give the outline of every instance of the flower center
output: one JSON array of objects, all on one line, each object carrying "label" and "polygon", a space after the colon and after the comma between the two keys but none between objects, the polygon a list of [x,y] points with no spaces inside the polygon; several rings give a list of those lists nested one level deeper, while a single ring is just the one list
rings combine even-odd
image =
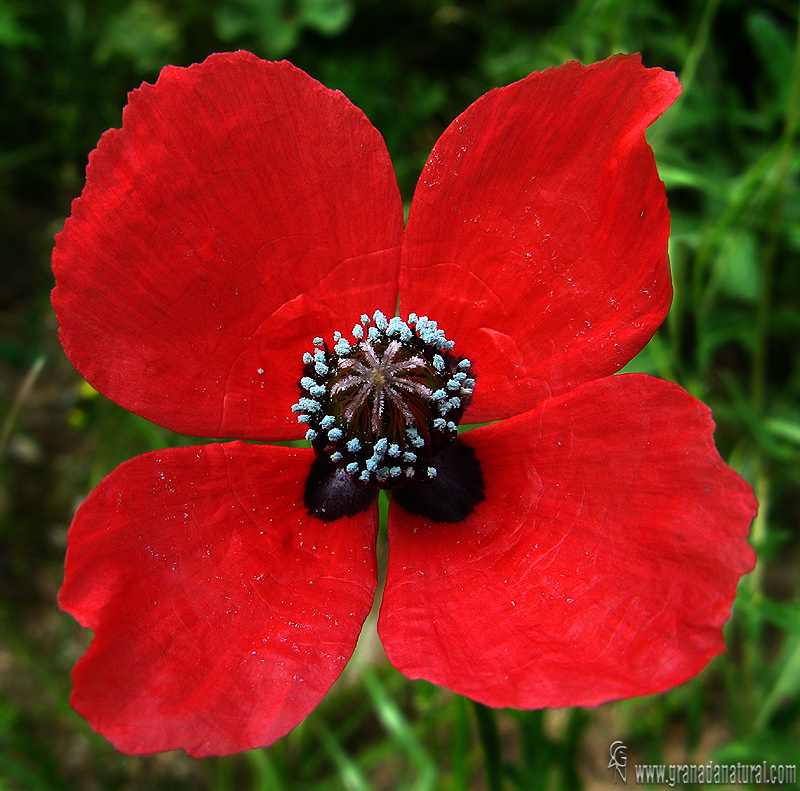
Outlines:
[{"label": "flower center", "polygon": [[365,314],[352,330],[352,342],[335,332],[332,349],[322,338],[314,338],[314,352],[304,354],[304,375],[300,381],[303,395],[292,408],[301,423],[309,425],[305,438],[311,441],[318,460],[335,470],[334,479],[347,475],[357,487],[398,488],[416,481],[429,481],[438,474],[433,459],[457,437],[457,427],[476,387],[469,360],[452,355],[453,345],[434,321],[410,313],[407,322],[396,316],[389,320],[378,310],[371,319]]}]

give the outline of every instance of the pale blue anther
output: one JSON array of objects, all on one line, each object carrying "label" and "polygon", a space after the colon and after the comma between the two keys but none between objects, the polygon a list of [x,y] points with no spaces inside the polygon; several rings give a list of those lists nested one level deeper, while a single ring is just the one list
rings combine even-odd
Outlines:
[{"label": "pale blue anther", "polygon": [[452,421],[448,421],[447,426],[448,429],[452,432],[458,431],[457,430],[457,425]]},{"label": "pale blue anther", "polygon": [[359,465],[355,462],[350,462],[345,468],[346,472],[351,475],[352,475],[359,471]]},{"label": "pale blue anther", "polygon": [[461,383],[454,378],[447,381],[447,389],[449,390],[456,391],[460,389]]},{"label": "pale blue anther", "polygon": [[325,352],[321,349],[317,349],[314,353],[314,360],[318,362],[325,362],[326,358]]},{"label": "pale blue anther", "polygon": [[466,378],[463,382],[463,387],[474,388],[475,386],[475,379],[473,378]]},{"label": "pale blue anther", "polygon": [[335,353],[339,356],[342,357],[350,354],[352,350],[351,344],[346,339],[342,338],[337,342],[334,348]]},{"label": "pale blue anther", "polygon": [[444,401],[447,397],[447,392],[443,389],[439,389],[433,393],[430,397],[432,401]]},{"label": "pale blue anther", "polygon": [[305,411],[313,413],[319,411],[321,407],[320,403],[312,399],[303,397],[299,399],[298,406]]},{"label": "pale blue anther", "polygon": [[317,438],[318,434],[314,429],[309,428],[306,433],[305,435],[305,439],[309,441],[313,441]]},{"label": "pale blue anther", "polygon": [[373,457],[366,460],[365,465],[368,471],[373,472],[377,471],[378,465],[378,461]]},{"label": "pale blue anther", "polygon": [[314,338],[312,342],[314,346],[320,347],[324,346],[324,338],[318,336]]},{"label": "pale blue anther", "polygon": [[433,427],[440,431],[444,431],[447,422],[443,418],[439,417],[433,420]]},{"label": "pale blue anther", "polygon": [[460,408],[461,404],[461,399],[457,396],[453,396],[449,399],[450,409],[456,409]]},{"label": "pale blue anther", "polygon": [[320,385],[316,385],[310,389],[309,394],[315,398],[320,398],[324,396],[327,391],[325,386]]},{"label": "pale blue anther", "polygon": [[297,403],[291,406],[291,410],[294,414],[298,414],[302,412],[303,411],[303,407],[301,404]]},{"label": "pale blue anther", "polygon": [[427,319],[427,317],[421,317],[417,324],[417,329],[422,337],[423,334],[429,337],[435,336],[438,328],[436,322]]},{"label": "pale blue anther", "polygon": [[401,341],[405,342],[409,340],[413,337],[413,333],[407,324],[400,317],[396,316],[390,320],[388,329],[387,330],[387,335],[392,336],[399,335]]},{"label": "pale blue anther", "polygon": [[455,345],[455,341],[449,341],[449,340],[444,342],[441,348],[444,350],[448,351],[452,351]]},{"label": "pale blue anther", "polygon": [[385,482],[389,478],[390,472],[389,468],[385,467],[381,467],[383,468],[378,469],[376,473],[376,479],[380,482]]},{"label": "pale blue anther", "polygon": [[428,321],[424,316],[417,324],[417,330],[421,339],[427,344],[440,350],[451,348],[448,344],[445,333],[437,327],[437,322],[433,321]]},{"label": "pale blue anther", "polygon": [[461,371],[461,372],[456,373],[453,378],[458,381],[461,382],[467,378],[467,374],[465,372]]},{"label": "pale blue anther", "polygon": [[418,318],[417,314],[412,312],[413,313],[409,313],[408,318],[408,323],[411,324],[415,324],[418,322]]},{"label": "pale blue anther", "polygon": [[331,455],[330,459],[331,461],[336,463],[342,460],[343,456],[340,452],[336,451]]},{"label": "pale blue anther", "polygon": [[328,438],[331,442],[335,442],[342,438],[343,432],[338,428],[333,428],[328,431]]},{"label": "pale blue anther", "polygon": [[379,330],[383,331],[387,330],[388,322],[385,316],[381,310],[376,310],[373,315],[373,318],[375,325]]},{"label": "pale blue anther", "polygon": [[435,478],[437,474],[437,470],[433,467],[428,467],[427,470],[427,474],[429,479]]},{"label": "pale blue anther", "polygon": [[366,470],[363,470],[360,475],[359,477],[361,481],[368,482],[370,479],[370,471]]},{"label": "pale blue anther", "polygon": [[391,457],[396,458],[400,456],[401,450],[398,444],[391,444],[388,449],[388,455]]},{"label": "pale blue anther", "polygon": [[334,343],[335,342],[339,342],[342,338],[342,333],[338,331],[334,331],[333,336]]},{"label": "pale blue anther", "polygon": [[314,366],[315,373],[320,376],[327,376],[329,372],[328,366],[323,362],[317,361]]},{"label": "pale blue anther", "polygon": [[415,474],[415,469],[412,467],[407,467],[404,473],[408,478],[413,478]]},{"label": "pale blue anther", "polygon": [[381,437],[374,445],[373,454],[381,458],[385,455],[388,448],[388,441],[385,437]]},{"label": "pale blue anther", "polygon": [[335,425],[335,420],[334,416],[330,415],[326,415],[320,422],[320,429],[326,430],[331,428]]},{"label": "pale blue anther", "polygon": [[369,324],[370,322],[370,317],[366,314],[361,314],[360,319],[361,323],[365,326]]},{"label": "pale blue anther", "polygon": [[374,343],[378,341],[380,337],[380,333],[378,329],[374,326],[367,327],[367,335],[368,341]]},{"label": "pale blue anther", "polygon": [[348,450],[352,453],[358,452],[361,448],[361,444],[358,438],[353,438],[347,442],[346,446]]},{"label": "pale blue anther", "polygon": [[307,390],[311,390],[317,383],[313,378],[309,377],[302,377],[300,381],[301,387]]},{"label": "pale blue anther", "polygon": [[394,466],[389,469],[389,473],[391,477],[397,477],[401,475],[402,470],[399,466]]},{"label": "pale blue anther", "polygon": [[444,360],[441,355],[437,354],[433,357],[432,363],[435,370],[440,373],[444,370],[445,365]]},{"label": "pale blue anther", "polygon": [[309,416],[304,414],[300,414],[297,418],[298,423],[304,424],[308,424],[310,422],[310,418]]},{"label": "pale blue anther", "polygon": [[355,338],[359,340],[363,338],[364,333],[363,328],[361,324],[356,324],[352,330],[352,334]]},{"label": "pale blue anther", "polygon": [[465,358],[459,362],[457,367],[460,369],[465,370],[469,369],[471,366],[471,362],[467,359]]},{"label": "pale blue anther", "polygon": [[314,360],[313,356],[309,353],[305,351],[302,358],[305,365],[311,364]]},{"label": "pale blue anther", "polygon": [[413,452],[407,451],[402,454],[402,461],[409,463],[413,463],[417,461],[417,456]]}]

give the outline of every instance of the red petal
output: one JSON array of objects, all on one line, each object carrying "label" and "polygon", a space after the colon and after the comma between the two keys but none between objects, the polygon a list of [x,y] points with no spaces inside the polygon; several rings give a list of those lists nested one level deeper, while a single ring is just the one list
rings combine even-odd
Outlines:
[{"label": "red petal", "polygon": [[390,159],[378,131],[342,94],[327,89],[288,63],[265,63],[247,52],[219,54],[189,68],[166,67],[155,85],[146,84],[130,94],[121,129],[107,132],[90,158],[86,187],[57,242],[53,260],[57,283],[53,296],[65,349],[72,362],[96,388],[126,408],[179,432],[207,436],[273,439],[301,436],[290,407],[299,395],[302,359],[316,334],[329,339],[335,329],[347,331],[362,313],[380,308],[393,315],[396,302],[402,207]]},{"label": "red petal", "polygon": [[678,386],[637,374],[591,382],[526,414],[463,435],[482,461],[487,497],[465,521],[457,524],[431,524],[394,506],[390,514],[390,558],[379,627],[390,661],[404,674],[438,683],[491,706],[530,708],[599,704],[609,700],[660,692],[691,678],[724,648],[721,628],[729,616],[739,577],[754,566],[754,555],[745,538],[756,507],[750,487],[722,462],[713,444],[710,411]]},{"label": "red petal", "polygon": [[60,595],[61,606],[96,633],[90,649],[75,667],[72,706],[122,752],[141,754],[181,747],[194,756],[227,754],[271,743],[298,724],[318,703],[347,663],[372,602],[376,584],[374,548],[378,509],[338,522],[334,528],[305,513],[302,484],[312,457],[311,451],[234,443],[160,451],[125,462],[98,486],[79,510],[69,534],[66,579]]},{"label": "red petal", "polygon": [[482,97],[449,126],[435,147],[418,184],[407,225],[401,274],[401,308],[434,317],[456,344],[456,352],[473,361],[478,384],[466,422],[479,422],[519,413],[578,384],[616,371],[641,349],[665,317],[672,296],[667,251],[669,220],[664,192],[644,130],[676,97],[681,89],[672,73],[642,67],[639,56],[616,56],[587,68],[575,62],[539,73]]}]

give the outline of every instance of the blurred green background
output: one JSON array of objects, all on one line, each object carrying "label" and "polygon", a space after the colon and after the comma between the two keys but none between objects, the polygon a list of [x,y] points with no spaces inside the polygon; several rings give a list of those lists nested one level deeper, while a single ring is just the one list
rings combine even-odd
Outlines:
[{"label": "blurred green background", "polygon": [[[788,763],[800,762],[800,364],[800,202],[798,198],[800,91],[798,7],[796,0],[404,0],[220,0],[0,0],[0,791],[146,789],[458,789],[607,788],[614,782],[607,768],[609,742],[621,738],[629,747],[629,763],[732,761]],[[645,64],[675,70],[686,90],[649,135],[668,191],[673,220],[671,252],[677,296],[667,322],[631,366],[678,382],[714,408],[720,452],[753,485],[762,506],[751,535],[760,557],[757,570],[743,580],[727,636],[729,649],[698,678],[667,695],[606,705],[592,711],[500,712],[495,719],[439,687],[407,680],[387,665],[370,623],[344,678],[307,721],[273,747],[229,758],[193,761],[180,752],[134,759],[119,754],[69,709],[70,671],[90,637],[56,607],[70,516],[91,488],[121,461],[151,449],[192,442],[130,415],[91,391],[62,355],[49,302],[51,243],[82,186],[86,157],[106,127],[119,126],[126,93],[170,63],[187,65],[213,52],[238,48],[292,61],[363,109],[386,139],[406,202],[430,149],[447,124],[482,92],[573,58],[588,63],[618,52],[642,52]]]}]

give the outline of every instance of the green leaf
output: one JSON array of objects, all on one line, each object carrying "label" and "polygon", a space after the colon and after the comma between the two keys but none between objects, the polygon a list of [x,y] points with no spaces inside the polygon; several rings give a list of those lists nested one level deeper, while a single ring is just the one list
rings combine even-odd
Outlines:
[{"label": "green leaf", "polygon": [[173,58],[179,47],[180,35],[176,26],[166,15],[161,6],[147,0],[134,0],[124,11],[112,17],[95,51],[95,59],[98,64],[103,65],[118,57],[131,63],[139,72],[154,73]]},{"label": "green leaf", "polygon": [[789,634],[800,637],[800,605],[793,603],[776,602],[765,598],[760,598],[753,601],[751,605],[753,610],[765,620],[778,627]]},{"label": "green leaf", "polygon": [[333,731],[328,728],[320,721],[317,726],[323,747],[336,766],[342,786],[347,791],[375,791],[356,763],[351,759]]},{"label": "green leaf", "polygon": [[758,255],[758,248],[753,234],[744,232],[731,234],[722,248],[718,261],[720,284],[721,290],[728,295],[743,300],[754,303],[757,299],[759,286]]},{"label": "green leaf", "polygon": [[226,41],[236,41],[243,38],[254,37],[259,43],[265,55],[275,58],[281,57],[293,49],[298,42],[300,25],[297,18],[288,13],[283,0],[228,0],[215,8],[214,21],[219,36]]},{"label": "green leaf", "polygon": [[793,71],[793,49],[792,42],[785,30],[780,28],[771,14],[759,9],[749,14],[746,21],[747,32],[753,42],[761,66],[772,84],[770,95],[777,96],[776,111],[785,106],[790,82],[786,77]]},{"label": "green leaf", "polygon": [[364,682],[371,697],[376,714],[398,747],[402,748],[418,771],[418,778],[413,787],[414,791],[433,791],[436,785],[436,767],[431,757],[423,747],[413,730],[411,724],[391,697],[375,672],[370,669],[364,674]]},{"label": "green leaf", "polygon": [[777,438],[785,440],[800,446],[800,423],[796,421],[776,418],[772,418],[765,421],[766,428]]},{"label": "green leaf", "polygon": [[715,751],[713,758],[716,763],[733,764],[739,763],[746,764],[762,764],[765,760],[768,765],[777,765],[784,764],[797,765],[797,744],[796,737],[792,734],[765,733],[729,743]]},{"label": "green leaf", "polygon": [[353,3],[349,0],[300,0],[300,9],[299,14],[301,22],[307,26],[327,36],[333,36],[343,31],[349,23],[353,14]]}]

